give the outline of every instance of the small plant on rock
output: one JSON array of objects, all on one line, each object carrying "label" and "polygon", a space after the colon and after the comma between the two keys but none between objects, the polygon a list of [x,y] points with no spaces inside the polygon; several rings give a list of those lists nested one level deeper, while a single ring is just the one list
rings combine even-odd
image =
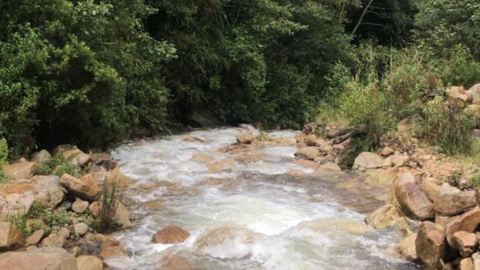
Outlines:
[{"label": "small plant on rock", "polygon": [[117,195],[117,175],[115,174],[113,178],[109,177],[105,178],[103,187],[102,191],[102,195],[99,201],[99,209],[98,226],[101,231],[107,231],[117,227],[117,225],[114,218],[118,204]]},{"label": "small plant on rock", "polygon": [[70,163],[64,159],[63,155],[59,154],[60,155],[57,155],[49,161],[45,163],[38,166],[37,170],[37,174],[42,175],[47,175],[54,174],[60,177],[62,175],[66,173],[76,177],[80,177],[82,175],[79,167],[74,165]]},{"label": "small plant on rock", "polygon": [[18,227],[24,236],[28,236],[33,232],[28,228],[27,223],[27,215],[22,214],[18,213],[13,213],[15,214],[8,215],[8,216],[7,220]]}]

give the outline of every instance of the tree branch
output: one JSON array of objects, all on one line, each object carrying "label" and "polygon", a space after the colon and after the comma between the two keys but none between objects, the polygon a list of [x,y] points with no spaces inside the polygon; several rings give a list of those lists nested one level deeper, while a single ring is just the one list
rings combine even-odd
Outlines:
[{"label": "tree branch", "polygon": [[373,1],[374,0],[370,0],[366,7],[365,8],[360,18],[351,35],[352,40],[361,23],[364,17],[367,12]]}]

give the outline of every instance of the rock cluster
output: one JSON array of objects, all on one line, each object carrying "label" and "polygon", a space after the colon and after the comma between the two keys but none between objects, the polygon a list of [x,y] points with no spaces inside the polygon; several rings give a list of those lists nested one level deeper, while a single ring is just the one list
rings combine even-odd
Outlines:
[{"label": "rock cluster", "polygon": [[[96,233],[95,220],[99,215],[102,207],[100,202],[101,190],[106,181],[116,181],[117,187],[125,187],[134,181],[118,172],[118,163],[106,154],[96,154],[90,155],[71,145],[61,145],[54,149],[51,154],[45,150],[40,151],[32,155],[31,161],[23,159],[16,163],[5,165],[4,174],[11,180],[6,183],[0,185],[0,269],[58,269],[99,270],[103,269],[102,259],[125,255],[126,251],[124,245],[113,237]],[[65,173],[59,176],[55,175],[36,175],[40,168],[59,155],[63,157],[63,161],[78,169],[82,175],[78,177]],[[117,201],[116,211],[113,220],[120,228],[128,228],[132,226],[130,213],[124,205]],[[43,220],[44,217],[51,219],[55,218],[60,220]],[[17,221],[25,219],[25,223]]]}]

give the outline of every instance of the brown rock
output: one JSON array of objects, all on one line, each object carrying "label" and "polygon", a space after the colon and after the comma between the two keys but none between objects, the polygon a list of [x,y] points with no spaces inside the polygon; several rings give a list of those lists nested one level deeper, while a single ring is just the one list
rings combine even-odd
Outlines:
[{"label": "brown rock", "polygon": [[399,168],[390,168],[385,170],[381,169],[368,172],[367,176],[366,181],[370,184],[378,186],[390,186],[395,180],[396,179],[399,172]]},{"label": "brown rock", "polygon": [[472,103],[473,104],[480,104],[480,84],[477,84],[473,86],[468,90],[466,92],[469,96]]},{"label": "brown rock", "polygon": [[17,246],[23,245],[23,244],[25,240],[19,228],[15,225],[9,222],[0,222],[0,250],[8,249]]},{"label": "brown rock", "polygon": [[353,169],[362,170],[374,169],[381,168],[384,161],[382,157],[374,153],[366,152],[362,152],[357,157],[354,162]]},{"label": "brown rock", "polygon": [[416,241],[416,250],[418,256],[426,266],[430,268],[435,269],[440,266],[440,260],[444,258],[446,246],[445,235],[443,227],[437,224],[428,221],[424,221],[420,226]]},{"label": "brown rock", "polygon": [[189,135],[185,136],[183,139],[183,141],[188,142],[203,142],[201,143],[205,142],[205,141],[199,138]]},{"label": "brown rock", "polygon": [[68,144],[64,144],[62,145],[58,145],[52,152],[52,156],[56,157],[55,156],[64,152],[68,150],[74,149],[75,147],[75,146]]},{"label": "brown rock", "polygon": [[458,231],[453,234],[453,243],[455,248],[460,251],[461,256],[465,258],[469,257],[473,254],[477,247],[478,243],[478,241],[475,234],[474,233],[470,233],[463,231]]},{"label": "brown rock", "polygon": [[50,234],[49,236],[42,241],[41,246],[44,247],[56,247],[61,248],[65,245],[66,239],[67,238],[63,235],[57,234]]},{"label": "brown rock", "polygon": [[110,258],[121,257],[126,255],[126,252],[123,246],[109,246],[107,245],[103,246],[102,244],[102,247],[99,257],[105,260]]},{"label": "brown rock", "polygon": [[[115,213],[113,220],[124,229],[133,227],[132,226],[132,224],[130,220],[131,218],[131,214],[127,208],[121,203],[117,201],[117,205]],[[98,217],[100,214],[101,209],[100,205],[97,201],[92,203],[91,203],[88,208],[91,213],[94,217]]]},{"label": "brown rock", "polygon": [[80,256],[77,258],[76,259],[78,270],[103,270],[103,263],[101,260],[94,256],[90,256],[86,255],[88,256]]},{"label": "brown rock", "polygon": [[197,153],[192,156],[192,160],[204,162],[208,162],[213,160],[212,156],[208,154],[201,153]]},{"label": "brown rock", "polygon": [[39,165],[47,162],[51,160],[52,156],[50,154],[47,150],[42,150],[38,152],[37,152],[32,155],[32,157],[31,161],[36,163]]},{"label": "brown rock", "polygon": [[29,250],[25,252],[9,252],[0,254],[0,269],[11,270],[15,269],[16,270],[78,270],[76,261],[74,256],[63,249],[50,247],[48,248],[41,248]]},{"label": "brown rock", "polygon": [[422,189],[431,201],[435,202],[438,196],[442,183],[439,181],[433,178],[426,178],[422,180],[420,185]]},{"label": "brown rock", "polygon": [[233,159],[228,158],[226,159],[218,160],[218,161],[208,164],[208,170],[211,172],[218,172],[227,170],[231,170],[232,168],[236,163],[237,162]]},{"label": "brown rock", "polygon": [[6,165],[3,170],[4,174],[7,178],[14,179],[12,180],[26,179],[34,175],[37,169],[37,164],[33,162],[24,162],[22,163],[18,163]]},{"label": "brown rock", "polygon": [[412,233],[408,236],[400,243],[398,247],[399,253],[409,261],[414,262],[418,262],[419,258],[416,251],[416,242],[417,234]]},{"label": "brown rock", "polygon": [[408,173],[400,175],[395,184],[395,196],[397,200],[402,212],[411,218],[423,220],[431,218],[434,218],[435,214],[432,203],[416,182],[414,176]]},{"label": "brown rock", "polygon": [[91,161],[91,156],[76,148],[72,148],[74,149],[67,150],[62,153],[63,156],[65,160],[66,160],[72,164],[80,167],[84,166],[89,162]]},{"label": "brown rock", "polygon": [[455,100],[467,101],[469,99],[469,95],[468,94],[465,90],[463,86],[457,87],[458,86],[455,86],[448,88],[446,91],[447,96],[452,99]]},{"label": "brown rock", "polygon": [[79,197],[83,199],[89,200],[91,201],[96,200],[99,190],[98,185],[96,181],[90,173],[80,178],[77,178],[68,174],[63,174],[59,182],[70,192]]},{"label": "brown rock", "polygon": [[184,242],[190,235],[190,233],[175,225],[168,225],[159,231],[152,237],[152,243],[172,244]]},{"label": "brown rock", "polygon": [[319,147],[323,147],[326,143],[326,141],[322,139],[318,138],[314,135],[313,134],[306,137],[305,141],[307,145],[308,146]]},{"label": "brown rock", "polygon": [[467,232],[472,233],[478,225],[480,221],[480,208],[477,206],[461,215],[450,218],[445,225],[445,232],[447,240],[450,246],[454,246],[453,237],[454,233],[458,231],[463,231]]},{"label": "brown rock", "polygon": [[78,224],[73,225],[74,229],[74,231],[77,235],[81,236],[85,235],[88,231],[89,228],[87,224],[82,222],[80,223],[76,223]]},{"label": "brown rock", "polygon": [[35,191],[35,189],[34,185],[30,183],[12,182],[5,187],[5,193],[7,194],[11,194],[15,193],[22,194],[28,191]]},{"label": "brown rock", "polygon": [[162,257],[162,266],[159,270],[193,270],[194,268],[190,262],[185,258],[182,256],[175,254],[171,255],[169,255]]},{"label": "brown rock", "polygon": [[255,139],[259,139],[255,135],[248,133],[245,134],[241,134],[237,136],[237,142],[241,144],[251,144]]},{"label": "brown rock", "polygon": [[35,189],[38,195],[45,194],[46,197],[44,201],[43,201],[47,206],[54,207],[62,201],[64,197],[64,192],[62,187],[60,183],[60,178],[54,175],[46,176],[38,176],[38,175],[31,178],[32,182],[35,186]]},{"label": "brown rock", "polygon": [[37,245],[42,239],[44,236],[45,235],[45,231],[43,230],[37,230],[30,236],[26,239],[25,246]]},{"label": "brown rock", "polygon": [[261,238],[262,236],[245,228],[240,227],[228,226],[223,227],[219,227],[212,230],[199,237],[195,244],[197,250],[205,252],[209,247],[218,246],[224,244],[226,241],[231,240],[238,244],[244,244],[251,243]]},{"label": "brown rock", "polygon": [[383,148],[380,154],[383,156],[389,156],[393,154],[394,154],[395,151],[389,147],[384,147],[386,148]]},{"label": "brown rock", "polygon": [[292,161],[293,164],[304,167],[314,169],[312,170],[317,170],[320,165],[319,163],[309,160],[301,159],[297,159]]},{"label": "brown rock", "polygon": [[462,213],[476,205],[475,191],[462,191],[455,187],[451,186],[447,183],[444,183],[439,190],[438,197],[435,201],[434,205],[434,209],[441,215],[448,216],[453,216]]},{"label": "brown rock", "polygon": [[460,263],[458,270],[476,270],[475,267],[474,262],[472,258],[465,258],[461,260]]},{"label": "brown rock", "polygon": [[72,205],[71,209],[75,212],[81,214],[86,211],[87,207],[88,209],[89,203],[86,201],[82,201],[84,200],[77,199]]},{"label": "brown rock", "polygon": [[244,154],[236,155],[234,158],[235,161],[241,163],[253,163],[261,161],[265,156],[265,154],[261,153],[246,153]]},{"label": "brown rock", "polygon": [[342,173],[340,166],[334,163],[327,163],[320,165],[318,169],[314,172],[314,175],[322,175],[335,174]]},{"label": "brown rock", "polygon": [[368,215],[367,214],[366,220],[365,220],[367,224],[372,226],[377,229],[384,228],[391,226],[394,222],[400,218],[402,218],[401,214],[394,206],[390,204],[387,204],[382,206],[373,212]]},{"label": "brown rock", "polygon": [[298,149],[294,156],[302,158],[309,160],[314,160],[318,157],[319,153],[320,153],[318,149],[314,147],[305,147]]}]

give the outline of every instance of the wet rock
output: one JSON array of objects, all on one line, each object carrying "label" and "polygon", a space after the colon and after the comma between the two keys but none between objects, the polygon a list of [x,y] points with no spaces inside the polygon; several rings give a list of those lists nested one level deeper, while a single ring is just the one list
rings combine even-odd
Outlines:
[{"label": "wet rock", "polygon": [[292,161],[292,163],[296,165],[308,168],[310,168],[316,171],[320,165],[319,163],[310,160],[300,159],[297,159]]},{"label": "wet rock", "polygon": [[439,225],[428,221],[424,221],[420,226],[418,234],[416,240],[416,250],[418,256],[426,266],[430,268],[435,269],[440,266],[440,260],[445,257],[446,243],[445,239],[445,235],[443,227]]},{"label": "wet rock", "polygon": [[213,157],[211,155],[202,153],[197,153],[192,156],[192,160],[204,162],[209,162],[213,160]]},{"label": "wet rock", "polygon": [[103,270],[103,263],[101,260],[94,256],[90,256],[86,255],[87,256],[78,256],[80,257],[76,258],[77,266],[78,270]]},{"label": "wet rock", "polygon": [[399,253],[406,259],[409,261],[413,262],[417,262],[419,259],[416,249],[416,242],[417,234],[413,233],[408,236],[399,244],[398,249]]},{"label": "wet rock", "polygon": [[314,160],[318,157],[319,153],[320,153],[318,149],[314,147],[305,147],[298,149],[294,156],[302,158],[309,160]]},{"label": "wet rock", "polygon": [[218,160],[218,161],[208,164],[208,170],[211,172],[219,172],[229,170],[233,169],[232,168],[236,163],[237,162],[233,159],[228,158],[226,159]]},{"label": "wet rock", "polygon": [[462,191],[455,187],[451,186],[447,183],[444,183],[439,190],[438,197],[435,201],[434,206],[435,210],[441,215],[448,216],[453,216],[462,213],[476,205],[475,191]]},{"label": "wet rock", "polygon": [[402,217],[401,213],[391,204],[385,204],[373,212],[366,216],[366,222],[367,224],[372,226],[377,229],[384,228],[391,226],[395,221]]},{"label": "wet rock", "polygon": [[159,231],[152,237],[152,243],[171,244],[180,243],[185,241],[190,235],[190,233],[175,225],[168,225]]},{"label": "wet rock", "polygon": [[76,261],[74,256],[63,249],[59,248],[49,247],[47,248],[38,248],[26,251],[27,252],[8,252],[0,255],[0,269],[31,270],[78,270]]},{"label": "wet rock", "polygon": [[356,235],[362,235],[368,232],[372,231],[372,228],[364,224],[344,218],[335,217],[335,218],[320,219],[313,221],[303,222],[298,225],[297,228],[302,229],[308,229],[320,233],[324,232],[328,230],[333,227],[337,228],[341,232]]},{"label": "wet rock", "polygon": [[199,138],[189,135],[185,136],[182,140],[182,141],[187,142],[201,142],[201,143],[205,142],[205,141]]},{"label": "wet rock", "polygon": [[340,166],[334,163],[327,163],[320,165],[318,169],[314,172],[314,175],[322,175],[335,174],[342,173]]},{"label": "wet rock", "polygon": [[65,160],[66,160],[73,165],[82,167],[86,165],[87,163],[91,161],[91,156],[76,148],[68,150],[67,150],[62,153],[63,156]]},{"label": "wet rock", "polygon": [[74,231],[77,235],[82,236],[86,234],[88,232],[89,228],[87,224],[85,223],[78,223],[74,225]]},{"label": "wet rock", "polygon": [[365,170],[381,168],[384,161],[382,157],[374,153],[366,152],[362,152],[355,160],[354,162],[353,169],[364,171]]},{"label": "wet rock", "polygon": [[241,134],[236,137],[237,138],[237,142],[241,144],[250,144],[259,137],[252,134],[247,133],[245,134]]},{"label": "wet rock", "polygon": [[433,178],[426,178],[422,180],[420,185],[422,189],[431,201],[435,202],[436,201],[441,188],[442,182],[437,180]]},{"label": "wet rock", "polygon": [[458,270],[476,270],[475,267],[474,262],[472,258],[465,258],[461,260],[460,263]]},{"label": "wet rock", "polygon": [[65,174],[61,176],[60,182],[68,191],[81,198],[91,201],[96,200],[99,190],[98,185],[96,181],[90,173],[80,178],[77,178],[68,174]]},{"label": "wet rock", "polygon": [[39,165],[47,162],[51,160],[52,156],[50,154],[47,150],[42,150],[38,152],[37,152],[32,155],[32,157],[31,161],[36,163]]},{"label": "wet rock", "polygon": [[11,248],[17,246],[23,245],[25,240],[19,228],[15,225],[9,222],[0,222],[0,250],[3,250]]},{"label": "wet rock", "polygon": [[478,243],[478,241],[475,234],[474,233],[470,233],[463,231],[458,231],[453,234],[453,243],[455,248],[460,251],[461,256],[465,258],[470,256],[473,254],[477,247]]},{"label": "wet rock", "polygon": [[395,184],[395,196],[402,212],[411,218],[422,220],[434,218],[435,214],[432,202],[428,198],[416,182],[414,176],[408,173],[400,175]]},{"label": "wet rock", "polygon": [[191,270],[195,269],[192,265],[187,259],[180,255],[175,254],[171,255],[170,254],[163,257],[162,258],[162,266],[157,270]]},{"label": "wet rock", "polygon": [[454,246],[453,236],[455,232],[459,231],[463,231],[473,233],[475,229],[478,225],[480,221],[480,208],[477,206],[461,215],[450,218],[445,225],[445,232],[447,240],[450,246]]},{"label": "wet rock", "polygon": [[[252,243],[257,240],[262,236],[245,228],[229,226],[222,227],[216,228],[199,237],[195,244],[197,250],[201,251],[206,252],[209,247],[220,246],[224,244],[228,240],[234,241],[239,244],[241,243],[244,244]],[[242,257],[244,257],[240,255],[248,255],[246,254],[238,254]]]},{"label": "wet rock", "polygon": [[5,166],[4,166],[3,170],[4,174],[6,177],[14,180],[25,179],[29,178],[34,175],[37,169],[37,164],[33,162],[24,162],[22,163],[9,164]]},{"label": "wet rock", "polygon": [[90,204],[86,201],[82,201],[84,200],[77,199],[72,205],[72,207],[71,207],[74,212],[81,214],[85,212],[89,205]]},{"label": "wet rock", "polygon": [[244,154],[236,155],[234,158],[235,161],[241,163],[253,163],[261,161],[265,156],[265,154],[261,153],[246,153]]},{"label": "wet rock", "polygon": [[25,246],[37,245],[41,241],[45,234],[45,231],[43,230],[36,230],[32,235],[27,238],[25,242]]}]

